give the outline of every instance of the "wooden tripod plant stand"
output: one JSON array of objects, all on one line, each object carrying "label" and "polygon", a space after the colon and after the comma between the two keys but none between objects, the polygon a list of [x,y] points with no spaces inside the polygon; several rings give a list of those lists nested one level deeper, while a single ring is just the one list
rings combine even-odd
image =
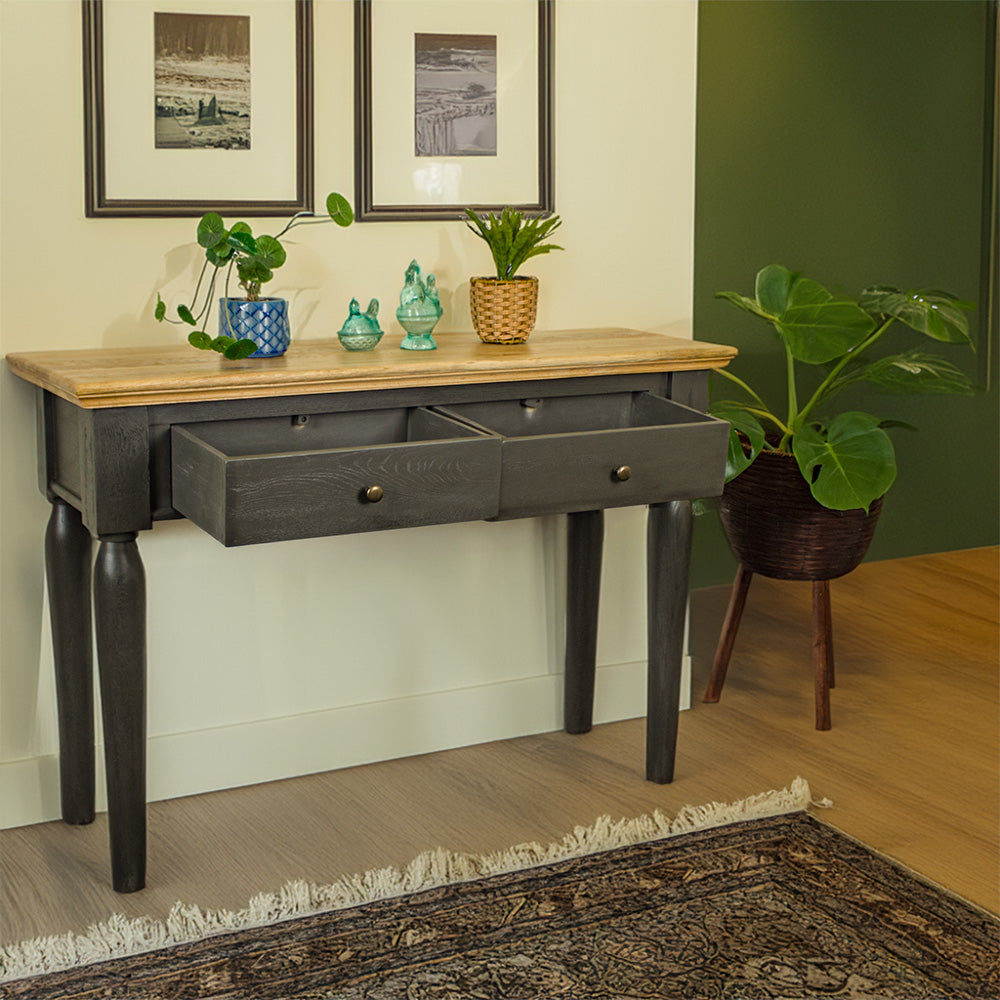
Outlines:
[{"label": "wooden tripod plant stand", "polygon": [[[831,729],[830,691],[835,685],[830,588],[830,580],[813,580],[812,585],[812,641],[815,684],[815,728],[822,731]],[[751,582],[754,572],[740,563],[731,594],[714,659],[712,671],[703,699],[707,703],[717,703],[720,698]]]}]

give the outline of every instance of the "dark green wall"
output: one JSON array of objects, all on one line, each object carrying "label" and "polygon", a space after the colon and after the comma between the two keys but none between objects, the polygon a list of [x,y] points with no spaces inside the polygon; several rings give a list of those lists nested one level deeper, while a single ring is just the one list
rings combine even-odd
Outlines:
[{"label": "dark green wall", "polygon": [[[702,0],[699,10],[694,322],[696,339],[734,344],[742,352],[731,368],[754,383],[781,390],[784,358],[769,327],[713,296],[721,289],[752,294],[755,270],[767,263],[781,263],[853,296],[869,284],[943,288],[980,305],[972,317],[979,353],[929,341],[900,327],[891,346],[898,350],[918,343],[963,365],[984,388],[974,397],[889,397],[872,391],[855,401],[868,411],[916,424],[919,432],[893,431],[900,473],[889,494],[869,558],[880,559],[998,543],[1000,452],[995,329],[992,356],[988,348],[984,243],[986,169],[991,39],[996,8],[983,0]],[[697,519],[691,586],[730,582],[735,566],[713,513]]]}]

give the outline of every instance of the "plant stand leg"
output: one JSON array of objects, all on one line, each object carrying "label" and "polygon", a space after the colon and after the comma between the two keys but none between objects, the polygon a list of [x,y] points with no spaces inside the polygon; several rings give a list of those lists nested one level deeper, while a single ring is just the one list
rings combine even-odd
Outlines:
[{"label": "plant stand leg", "polygon": [[813,581],[812,585],[813,607],[812,611],[813,653],[815,676],[815,693],[816,729],[824,731],[831,729],[830,690],[834,676],[832,634],[832,623],[829,581]]},{"label": "plant stand leg", "polygon": [[714,703],[719,701],[726,676],[738,629],[745,606],[748,592],[753,576],[753,572],[740,563],[737,571],[713,663],[712,672],[703,698],[703,702]]}]

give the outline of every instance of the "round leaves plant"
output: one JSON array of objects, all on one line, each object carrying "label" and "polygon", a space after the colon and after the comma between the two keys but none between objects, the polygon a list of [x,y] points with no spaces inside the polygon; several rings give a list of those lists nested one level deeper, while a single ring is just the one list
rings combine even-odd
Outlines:
[{"label": "round leaves plant", "polygon": [[[207,213],[200,219],[197,229],[197,242],[205,251],[205,259],[190,305],[182,304],[176,308],[177,320],[166,317],[166,305],[158,293],[154,316],[159,321],[178,322],[197,328],[187,336],[190,344],[199,349],[217,351],[232,361],[245,358],[258,349],[254,341],[224,334],[214,337],[207,333],[206,327],[220,269],[226,269],[224,295],[229,298],[233,269],[248,301],[259,301],[262,287],[286,261],[286,251],[279,239],[297,225],[333,222],[342,227],[351,226],[355,215],[346,199],[335,191],[326,198],[327,216],[318,218],[311,212],[296,213],[276,236],[262,235],[255,237],[250,226],[245,222],[240,221],[227,228],[221,216],[214,212]],[[200,294],[207,274],[208,280],[204,295]]]},{"label": "round leaves plant", "polygon": [[[889,393],[971,393],[975,390],[965,374],[945,359],[916,350],[870,360],[867,353],[897,322],[940,342],[971,344],[965,310],[971,307],[948,293],[934,290],[907,292],[881,285],[864,290],[858,301],[836,297],[820,284],[778,265],[770,265],[757,272],[754,297],[724,291],[718,296],[771,325],[784,347],[786,396],[784,412],[773,410],[749,384],[724,369],[716,373],[737,386],[744,398],[713,401],[709,412],[731,423],[726,481],[736,478],[764,449],[792,454],[816,501],[835,510],[865,509],[888,490],[896,476],[895,452],[886,429],[898,424],[858,411],[831,412],[829,405],[836,394],[851,384],[868,382]],[[800,400],[799,365],[822,366],[825,372],[816,390]]]}]

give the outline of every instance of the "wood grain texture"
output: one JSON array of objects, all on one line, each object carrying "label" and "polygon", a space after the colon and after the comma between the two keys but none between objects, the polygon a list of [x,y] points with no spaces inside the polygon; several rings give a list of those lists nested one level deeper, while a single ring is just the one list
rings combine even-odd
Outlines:
[{"label": "wood grain texture", "polygon": [[[107,816],[84,828],[52,823],[0,832],[0,940],[79,929],[114,912],[163,916],[178,898],[209,908],[240,907],[256,892],[275,890],[291,877],[327,882],[339,875],[405,863],[435,845],[479,853],[530,840],[548,842],[604,813],[630,817],[658,808],[673,814],[684,804],[738,799],[803,776],[835,805],[818,816],[978,904],[1000,913],[998,761],[998,554],[991,548],[865,564],[832,586],[838,672],[832,730],[814,731],[809,584],[757,578],[750,592],[721,702],[681,713],[675,782],[665,786],[642,780],[644,719],[597,726],[583,737],[556,732],[155,804],[149,806],[151,883],[145,891],[124,898],[112,892],[106,877]],[[696,693],[705,685],[730,589],[718,586],[693,594],[691,647]]]},{"label": "wood grain texture", "polygon": [[24,352],[6,355],[12,373],[82,407],[93,408],[335,392],[500,381],[516,381],[715,368],[724,367],[737,352],[731,347],[631,330],[593,329],[565,331],[538,331],[523,345],[483,345],[473,333],[457,332],[434,334],[439,348],[432,352],[401,351],[395,338],[386,338],[371,352],[346,352],[336,339],[294,341],[284,357],[229,362],[213,352],[199,352],[184,344],[163,347]]}]

